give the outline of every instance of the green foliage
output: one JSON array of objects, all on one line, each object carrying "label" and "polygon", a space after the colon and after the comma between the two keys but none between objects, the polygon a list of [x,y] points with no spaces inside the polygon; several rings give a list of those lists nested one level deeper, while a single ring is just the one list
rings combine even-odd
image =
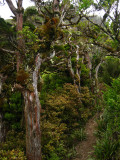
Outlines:
[{"label": "green foliage", "polygon": [[99,160],[104,160],[119,159],[120,157],[118,153],[119,153],[120,145],[120,134],[119,136],[120,130],[120,125],[119,127],[120,121],[120,78],[116,78],[118,79],[113,80],[112,86],[107,89],[109,90],[104,93],[105,106],[105,109],[102,117],[103,118],[98,121],[97,136],[99,138],[95,147],[95,151],[96,159]]},{"label": "green foliage", "polygon": [[21,93],[17,92],[13,93],[12,93],[11,97],[9,97],[9,99],[5,102],[3,106],[4,118],[7,124],[9,124],[9,127],[16,130],[21,130],[23,126],[21,125],[22,117],[23,109],[22,104],[23,102]]},{"label": "green foliage", "polygon": [[[63,37],[63,35],[62,30],[58,27],[59,19],[58,17],[53,17],[53,18],[45,16],[44,19],[44,24],[39,26],[40,27],[35,26],[33,22],[32,24],[31,21],[35,21],[34,17],[33,15],[34,19],[33,17],[34,20],[29,21],[27,20],[24,24],[23,30],[19,32],[22,36],[20,37],[24,38],[25,46],[27,53],[27,55],[33,53],[31,52],[35,53],[39,51],[44,56],[42,57],[46,57],[51,48],[51,42],[55,40]],[[37,14],[36,11],[37,13],[36,9],[32,8],[33,9],[29,8],[25,13],[27,15],[25,15],[26,17],[32,14]],[[43,24],[43,21],[42,22]]]},{"label": "green foliage", "polygon": [[23,15],[23,26],[29,26],[32,31],[34,31],[37,25],[36,21],[37,22],[42,23],[43,19],[38,15],[38,11],[36,7],[35,6],[31,6],[31,7],[26,8]]},{"label": "green foliage", "polygon": [[97,121],[97,130],[95,134],[98,138],[101,138],[103,133],[106,131],[107,127],[108,119],[107,118],[103,119],[105,118],[98,120]]},{"label": "green foliage", "polygon": [[104,61],[106,62],[102,64],[100,71],[100,75],[105,83],[109,85],[111,85],[112,79],[117,78],[120,74],[120,62],[118,58],[107,57],[106,61]]},{"label": "green foliage", "polygon": [[81,85],[84,86],[88,86],[88,88],[90,84],[89,73],[91,71],[87,68],[85,64],[82,64],[81,69]]},{"label": "green foliage", "polygon": [[[67,136],[67,141],[68,145],[67,143],[68,146],[73,146],[73,141],[75,146],[78,142],[79,140],[79,142],[85,140],[86,138],[86,134],[83,128],[79,128],[81,129],[77,128],[73,130],[72,129],[71,134],[70,133],[68,138]],[[78,124],[82,126],[83,125],[81,120],[81,124]],[[72,149],[72,148],[71,147],[71,149]]]},{"label": "green foliage", "polygon": [[95,155],[97,160],[109,160],[114,159],[115,156],[118,149],[119,143],[118,141],[114,140],[110,134],[108,134],[108,132],[103,133],[105,134],[103,138],[101,139],[103,140],[98,140],[95,147],[93,148],[95,149],[94,152]]},{"label": "green foliage", "polygon": [[[5,52],[0,52],[0,65],[1,63],[0,68],[0,73],[7,74],[7,75],[11,75],[12,72],[13,75],[11,76],[14,76],[13,71],[14,73],[13,64],[10,63],[14,61],[14,60],[12,56],[8,54],[3,53]],[[10,80],[10,77],[9,78]]]},{"label": "green foliage", "polygon": [[10,45],[9,38],[13,38],[11,37],[17,33],[15,33],[13,31],[13,29],[11,24],[7,22],[2,18],[0,18],[0,47],[8,47]]},{"label": "green foliage", "polygon": [[29,26],[25,26],[22,31],[20,31],[18,32],[22,35],[22,39],[23,37],[25,42],[26,45],[25,45],[28,50],[29,48],[29,53],[30,51],[31,50],[36,53],[38,50],[40,46],[39,45],[40,40],[37,33],[35,33],[31,30]]},{"label": "green foliage", "polygon": [[6,137],[5,142],[1,143],[0,144],[0,159],[3,160],[15,159],[22,160],[26,160],[25,153],[24,155],[25,149],[25,133],[21,130],[24,130],[22,115],[23,115],[23,106],[22,104],[23,102],[21,94],[22,93],[16,92],[15,92],[11,94],[10,92],[9,97],[8,99],[4,98],[2,109],[2,111],[4,114],[4,121],[6,128]]},{"label": "green foliage", "polygon": [[51,153],[50,158],[49,160],[59,160],[59,157],[55,154],[57,153]]},{"label": "green foliage", "polygon": [[76,151],[74,145],[73,146],[73,147],[69,149],[67,154],[66,155],[66,159],[70,159],[76,156]]},{"label": "green foliage", "polygon": [[57,72],[52,72],[54,73],[51,72],[47,72],[49,73],[43,73],[42,77],[43,81],[43,85],[44,84],[42,88],[43,93],[44,92],[48,91],[46,92],[52,91],[56,90],[54,89],[62,88],[64,83],[68,83],[72,82],[71,78],[66,76],[64,72],[63,74],[62,72],[58,74]]},{"label": "green foliage", "polygon": [[33,32],[35,29],[34,23],[33,25],[31,22],[30,22],[25,22],[23,27],[29,27]]},{"label": "green foliage", "polygon": [[56,44],[58,45],[54,45],[54,50],[57,52],[61,51],[60,52],[60,56],[64,55],[67,56],[68,54],[69,48],[70,50],[70,45],[68,44],[64,44],[66,45],[60,44],[62,45]]},{"label": "green foliage", "polygon": [[[75,25],[71,30],[67,25],[67,28],[64,32],[59,28],[59,17],[53,17],[53,12],[49,11],[49,6],[44,9],[41,7],[43,13],[47,12],[42,18],[38,17],[38,11],[33,7],[28,8],[24,13],[24,26],[22,31],[20,31],[21,38],[24,39],[24,43],[23,50],[21,54],[22,63],[21,67],[28,69],[20,69],[16,75],[14,71],[11,77],[10,73],[14,70],[16,63],[14,57],[4,55],[1,50],[0,59],[1,64],[0,69],[0,73],[8,75],[7,83],[3,85],[4,92],[7,91],[10,95],[8,99],[1,98],[0,104],[3,105],[4,119],[12,130],[21,130],[21,126],[23,110],[22,106],[23,98],[20,93],[16,92],[11,95],[7,89],[12,87],[14,80],[30,91],[33,91],[31,80],[32,76],[30,75],[34,68],[36,54],[40,52],[41,58],[48,58],[48,55],[55,50],[55,52],[60,54],[56,56],[51,61],[43,63],[40,69],[43,71],[41,80],[38,85],[42,107],[41,113],[42,145],[42,154],[44,160],[56,160],[71,159],[75,154],[74,143],[84,140],[86,136],[82,128],[91,115],[94,108],[94,104],[93,97],[89,90],[90,86],[90,79],[89,70],[86,64],[88,63],[82,58],[77,62],[75,53],[77,44],[80,46],[79,53],[81,58],[85,54],[83,50],[89,49],[90,54],[95,53],[97,49],[93,52],[91,48],[90,48],[96,42],[104,43],[116,50],[119,49],[118,45],[119,45],[118,41],[112,40],[116,37],[110,34],[114,33],[112,29],[115,25],[107,21],[106,24],[105,33],[103,33],[99,25],[91,25],[87,20],[79,24],[77,30]],[[106,107],[103,119],[98,121],[98,129],[97,136],[99,138],[95,148],[95,155],[97,160],[109,160],[114,159],[117,151],[120,148],[119,144],[120,122],[120,108],[119,110],[120,102],[120,83],[118,78],[112,85],[113,88],[108,91],[105,95]],[[20,134],[16,132],[8,132],[8,135],[4,144],[0,144],[1,151],[0,156],[4,159],[17,159],[23,160],[25,159],[23,151],[25,148],[25,143],[24,134]],[[102,65],[101,74],[103,79],[107,84],[111,84],[111,79],[118,77],[120,72],[119,64],[119,60],[114,58],[107,58],[106,63]],[[80,70],[81,93],[78,93],[76,86],[72,84],[72,80],[67,70],[68,56],[71,56],[72,65],[74,72],[77,66]],[[2,19],[0,19],[0,23],[1,39],[0,37],[1,46],[5,46],[9,47],[6,42],[11,35],[13,30],[10,24],[8,24]],[[79,10],[81,13],[81,18],[83,12],[90,8],[93,3],[93,0],[85,0],[79,2]],[[100,49],[93,57],[94,66],[93,71],[96,65],[100,62],[103,53]],[[109,0],[105,1],[101,0],[100,4],[107,10],[110,4],[114,2]],[[74,18],[74,13],[68,14],[66,12],[67,19],[71,20],[71,25]],[[60,66],[56,66],[54,62],[61,62],[59,61],[66,62]],[[64,0],[62,4],[67,4],[68,8],[70,0]],[[42,25],[37,28],[36,21],[38,20]],[[89,38],[93,36],[93,40],[87,40],[87,33]],[[54,64],[55,68],[51,69],[50,64]],[[75,78],[77,85],[78,77],[76,73]],[[9,74],[12,79],[12,84],[9,80]],[[73,3],[70,7],[71,10],[74,9]],[[111,28],[109,32],[107,36],[107,28]],[[65,36],[64,42],[60,41]],[[13,78],[13,74],[15,74],[17,78]],[[12,40],[17,40],[15,36]],[[93,44],[90,47],[89,43],[89,42]],[[50,13],[50,17],[46,15]],[[5,62],[1,62],[3,58]],[[50,70],[49,72],[43,69]],[[82,35],[86,34],[83,38]],[[109,38],[109,35],[113,38]],[[14,46],[16,47],[16,42]]]},{"label": "green foliage", "polygon": [[3,18],[0,18],[0,25],[1,23],[0,27],[0,31],[1,33],[5,33],[10,34],[11,30],[12,32],[11,28],[11,24],[6,22]]},{"label": "green foliage", "polygon": [[[75,73],[76,66],[77,67],[81,69],[80,78],[81,86],[85,86],[89,87],[90,85],[90,77],[89,79],[90,75],[89,76],[90,71],[88,67],[87,69],[85,62],[83,64],[82,59],[83,58],[79,58],[78,65],[76,59],[76,55],[73,53],[71,60],[73,69]],[[76,74],[75,76],[76,82],[80,81],[79,80],[78,76]]]},{"label": "green foliage", "polygon": [[[81,92],[83,93],[79,94],[77,90],[76,86],[65,82],[71,82],[71,78],[68,77],[65,72],[58,73],[56,72],[52,73],[46,71],[46,72],[42,74],[42,80],[43,85],[40,98],[41,99],[42,109],[42,120],[41,124],[42,128],[42,143],[43,159],[59,159],[61,160],[65,158],[72,157],[75,155],[75,150],[71,148],[73,147],[73,142],[76,143],[83,140],[86,136],[83,129],[81,128],[87,120],[92,114],[93,100],[92,96],[89,91],[90,90],[86,87],[82,87]],[[80,100],[81,98],[82,102],[81,104]]]},{"label": "green foliage", "polygon": [[33,7],[28,7],[24,12],[23,19],[24,17],[24,21],[28,20],[26,19],[32,16],[34,16],[38,15],[38,11],[37,11],[36,7],[32,6]]},{"label": "green foliage", "polygon": [[87,9],[92,5],[93,1],[94,0],[85,0],[80,2],[79,3],[79,10],[82,11],[86,10]]},{"label": "green foliage", "polygon": [[60,51],[65,51],[64,45],[54,45],[55,52],[56,50],[57,52]]},{"label": "green foliage", "polygon": [[99,6],[101,6],[105,8],[106,9],[108,9],[109,6],[113,4],[114,4],[115,0],[99,0],[101,1],[97,4],[99,8]]}]

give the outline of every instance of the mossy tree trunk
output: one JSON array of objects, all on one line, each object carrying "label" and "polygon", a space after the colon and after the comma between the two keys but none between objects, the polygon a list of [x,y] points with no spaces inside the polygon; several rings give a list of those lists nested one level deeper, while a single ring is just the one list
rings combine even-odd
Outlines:
[{"label": "mossy tree trunk", "polygon": [[85,57],[87,63],[87,67],[89,70],[89,78],[91,79],[92,78],[91,75],[92,65],[89,53],[87,52],[89,51],[84,51]]},{"label": "mossy tree trunk", "polygon": [[71,55],[69,56],[67,60],[68,64],[66,65],[68,65],[68,69],[71,77],[72,78],[74,83],[77,87],[77,90],[79,94],[81,91],[81,86],[80,82],[81,78],[81,66],[79,64],[80,55],[79,52],[79,46],[75,46],[78,47],[76,49],[76,53],[75,51],[76,55],[76,65],[74,70],[73,68],[71,59]]},{"label": "mossy tree trunk", "polygon": [[[31,91],[23,86],[19,84],[14,85],[23,93],[25,103],[25,107],[24,111],[26,124],[26,151],[27,159],[30,160],[41,160],[41,141],[40,122],[40,112],[41,104],[40,106],[39,96],[37,88],[38,79],[39,75],[39,72],[42,61],[39,54],[36,56],[35,63],[35,68],[32,74],[32,80],[31,84],[33,87],[33,91]],[[22,38],[22,36],[19,31],[22,31],[23,25],[23,11],[22,4],[23,0],[18,0],[17,3],[17,8],[15,8],[12,2],[12,0],[6,0],[7,3],[9,7],[15,16],[16,18],[16,29],[18,33],[17,42],[18,52],[17,50],[16,56],[17,64],[16,69],[17,67],[17,72],[19,71],[21,66],[22,66],[23,61],[22,57],[22,53],[24,49],[24,42]]]}]

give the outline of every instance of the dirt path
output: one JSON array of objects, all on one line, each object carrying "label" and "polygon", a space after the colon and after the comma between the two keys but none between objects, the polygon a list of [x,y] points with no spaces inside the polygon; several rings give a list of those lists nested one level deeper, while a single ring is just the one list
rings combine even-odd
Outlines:
[{"label": "dirt path", "polygon": [[91,154],[92,156],[93,146],[95,145],[96,141],[96,137],[94,135],[96,125],[97,125],[95,121],[96,117],[95,115],[93,118],[88,121],[85,128],[85,132],[87,135],[86,140],[83,141],[76,146],[76,150],[77,154],[75,159],[73,160],[88,160],[90,156]]}]

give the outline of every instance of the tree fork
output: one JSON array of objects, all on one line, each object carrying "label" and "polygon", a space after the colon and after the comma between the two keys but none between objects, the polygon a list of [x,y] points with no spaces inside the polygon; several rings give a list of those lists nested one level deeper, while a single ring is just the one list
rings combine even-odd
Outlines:
[{"label": "tree fork", "polygon": [[[26,90],[24,87],[18,84],[16,84],[16,86],[22,93],[24,98],[25,106],[24,112],[25,116],[26,128],[26,151],[27,159],[30,160],[41,160],[41,140],[40,121],[40,113],[41,105],[39,100],[39,96],[37,88],[38,79],[39,75],[39,72],[42,61],[39,54],[37,54],[35,64],[35,68],[32,74],[33,76],[33,80],[32,78],[33,84],[32,82],[33,90],[33,91]],[[18,33],[17,42],[18,46],[18,50],[16,54],[17,66],[17,72],[18,72],[22,63],[22,55],[21,55],[24,48],[24,42],[22,38],[22,36],[19,31],[22,31],[23,25],[23,11],[22,4],[23,0],[18,0],[17,5],[17,10],[14,6],[11,0],[6,0],[7,3],[9,7],[13,13],[16,17],[17,21],[17,25],[16,29]]]}]

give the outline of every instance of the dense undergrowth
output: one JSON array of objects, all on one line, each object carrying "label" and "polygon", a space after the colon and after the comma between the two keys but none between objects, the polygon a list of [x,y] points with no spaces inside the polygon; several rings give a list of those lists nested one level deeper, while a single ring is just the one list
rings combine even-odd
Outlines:
[{"label": "dense undergrowth", "polygon": [[[69,160],[75,157],[75,145],[86,138],[84,127],[89,118],[91,118],[97,111],[101,111],[102,107],[103,114],[99,120],[96,135],[98,139],[94,151],[95,160],[120,160],[120,112],[120,78],[113,80],[112,86],[111,83],[113,78],[117,78],[120,74],[120,65],[119,57],[115,58],[114,55],[118,55],[120,50],[119,18],[116,6],[116,15],[112,22],[108,17],[111,8],[114,1],[107,2],[102,4],[105,12],[105,9],[107,11],[103,17],[103,22],[98,16],[98,19],[103,26],[87,20],[87,13],[83,16],[86,19],[83,23],[82,16],[82,11],[91,6],[92,1],[88,0],[85,0],[85,3],[81,2],[81,7],[76,7],[72,4],[67,3],[70,8],[70,13],[65,11],[68,17],[62,19],[65,23],[70,20],[70,26],[63,26],[59,25],[61,19],[54,17],[54,11],[51,12],[52,6],[48,6],[49,8],[42,11],[43,13],[42,17],[38,17],[38,12],[35,8],[27,9],[23,18],[23,26],[22,31],[16,32],[16,25],[14,21],[8,25],[1,17],[0,20],[1,24],[0,29],[1,33],[0,44],[0,63],[1,63],[0,68],[0,112],[3,118],[3,124],[5,124],[6,132],[5,141],[0,144],[0,160],[12,160],[16,159],[21,160],[26,160],[25,133],[25,120],[24,111],[24,103],[25,97],[23,97],[27,90],[35,96],[34,90],[35,92],[32,79],[37,81],[36,90],[38,89],[38,95],[42,106],[41,113],[41,121],[37,124],[41,124],[41,136],[42,160]],[[41,58],[40,63],[42,64],[38,68],[38,73],[36,78],[34,77],[37,67],[37,62],[38,58]],[[81,12],[79,20],[74,26],[72,20],[72,19],[77,17],[79,12]],[[3,52],[8,49],[19,52],[13,56],[14,55]],[[107,91],[104,94],[104,102],[102,98],[103,96],[102,90],[106,88]],[[73,13],[76,9],[74,8],[79,8],[78,13],[77,14]],[[98,3],[98,8],[94,3],[96,10],[101,8]],[[15,88],[16,84],[19,86],[19,91]],[[105,82],[109,86],[105,87],[105,86]],[[20,45],[22,41],[24,45]]]},{"label": "dense undergrowth", "polygon": [[94,150],[95,160],[119,160],[120,158],[120,78],[116,78],[118,79],[114,79],[111,85],[112,85],[110,88],[109,86],[107,90],[104,94],[104,104],[103,109],[104,109],[103,113],[101,117],[97,122],[97,124],[98,124],[96,133],[97,139],[96,146],[95,144]]},{"label": "dense undergrowth", "polygon": [[[76,152],[75,151],[75,145],[86,138],[86,135],[84,131],[84,126],[87,121],[92,115],[94,111],[94,97],[92,93],[90,93],[89,88],[86,86],[81,87],[81,93],[79,94],[77,90],[76,86],[71,83],[73,81],[64,73],[52,73],[44,73],[42,76],[43,81],[42,82],[43,87],[42,87],[40,99],[42,106],[41,120],[42,140],[42,158],[45,160],[62,160],[69,159],[75,156]],[[1,152],[0,151],[1,160],[16,159],[21,160],[25,160],[25,129],[23,111],[21,107],[23,104],[22,95],[18,92],[14,92],[9,98],[4,105],[3,109],[4,113],[4,118],[6,125],[10,122],[5,143],[0,144],[0,148]]]},{"label": "dense undergrowth", "polygon": [[[106,90],[103,95],[100,89],[95,98],[95,95],[91,94],[87,86],[81,87],[81,92],[82,93],[78,94],[76,86],[71,83],[71,79],[67,78],[65,74],[61,73],[62,75],[58,74],[56,73],[45,73],[42,77],[43,81],[43,85],[40,98],[42,106],[42,119],[41,124],[42,128],[42,156],[44,160],[61,160],[70,159],[76,155],[75,145],[86,138],[86,134],[84,131],[84,126],[89,118],[97,111],[101,111],[102,108],[103,113],[97,123],[98,124],[96,133],[97,139],[96,145],[94,147],[94,154],[95,160],[119,160],[120,156],[119,152],[120,150],[120,126],[119,128],[120,120],[120,78],[114,79],[111,85],[106,87],[100,83],[99,86],[102,90]],[[9,99],[4,105],[4,118],[6,125],[10,122],[5,142],[0,144],[0,160],[7,160],[12,159],[24,160],[26,159],[25,154],[25,129],[23,111],[20,106],[23,105],[21,93],[15,92]],[[99,104],[99,108],[94,106],[96,102],[96,106]],[[103,96],[103,102],[101,103],[102,94]]]}]

